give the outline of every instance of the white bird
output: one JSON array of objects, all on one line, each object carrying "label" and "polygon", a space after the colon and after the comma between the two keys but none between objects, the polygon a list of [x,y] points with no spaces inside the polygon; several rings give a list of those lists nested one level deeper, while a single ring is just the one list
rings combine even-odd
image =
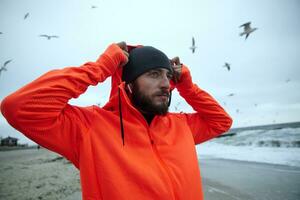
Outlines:
[{"label": "white bird", "polygon": [[176,111],[180,110],[179,109],[180,102],[179,101],[176,105],[175,107],[174,105],[175,111]]},{"label": "white bird", "polygon": [[0,69],[0,76],[2,71],[7,71],[6,65],[8,64],[13,60],[11,59],[12,60],[7,60]]},{"label": "white bird", "polygon": [[250,23],[251,25],[251,22],[247,22],[247,23],[240,25],[240,27],[244,27],[244,32],[240,33],[240,36],[246,35],[245,40],[248,38],[249,34],[250,34],[259,28],[251,28]]},{"label": "white bird", "polygon": [[196,48],[197,48],[195,45],[195,40],[193,36],[192,39],[192,46],[189,48],[193,51],[191,52],[194,53]]},{"label": "white bird", "polygon": [[0,76],[2,72],[2,71],[6,71],[8,70],[4,67],[1,67],[0,70]]},{"label": "white bird", "polygon": [[24,20],[28,18],[29,14],[29,12],[25,14],[24,19]]},{"label": "white bird", "polygon": [[54,35],[50,35],[42,34],[44,35],[40,35],[40,37],[44,37],[48,39],[49,40],[52,38],[59,38],[59,36]]},{"label": "white bird", "polygon": [[224,67],[226,67],[229,72],[230,70],[230,64],[226,62],[225,63],[223,66]]}]

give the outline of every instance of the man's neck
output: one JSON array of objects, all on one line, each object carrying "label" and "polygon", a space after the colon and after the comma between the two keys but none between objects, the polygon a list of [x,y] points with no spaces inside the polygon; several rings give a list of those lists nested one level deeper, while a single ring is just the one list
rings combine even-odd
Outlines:
[{"label": "man's neck", "polygon": [[142,113],[142,114],[148,123],[148,125],[150,125],[155,115],[153,114],[146,113]]}]

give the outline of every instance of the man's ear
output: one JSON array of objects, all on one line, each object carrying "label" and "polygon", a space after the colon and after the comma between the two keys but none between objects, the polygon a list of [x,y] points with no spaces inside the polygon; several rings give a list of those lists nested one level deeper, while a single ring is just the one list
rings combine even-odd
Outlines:
[{"label": "man's ear", "polygon": [[126,86],[126,88],[131,95],[132,93],[132,87],[133,89],[132,83],[128,83]]}]

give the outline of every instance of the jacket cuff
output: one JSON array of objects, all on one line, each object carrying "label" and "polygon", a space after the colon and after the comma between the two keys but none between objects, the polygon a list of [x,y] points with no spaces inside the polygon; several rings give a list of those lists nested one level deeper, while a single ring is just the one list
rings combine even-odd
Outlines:
[{"label": "jacket cuff", "polygon": [[116,70],[118,66],[119,66],[123,63],[126,62],[127,58],[125,54],[124,54],[122,50],[117,44],[113,43],[114,44],[109,45],[107,49],[105,51],[98,59],[96,62],[98,63],[102,63],[103,61],[114,69],[114,71]]},{"label": "jacket cuff", "polygon": [[192,78],[189,70],[188,67],[183,64],[182,65],[182,70],[179,82],[176,85],[176,87],[179,91],[182,90],[188,89],[192,87],[193,85]]}]

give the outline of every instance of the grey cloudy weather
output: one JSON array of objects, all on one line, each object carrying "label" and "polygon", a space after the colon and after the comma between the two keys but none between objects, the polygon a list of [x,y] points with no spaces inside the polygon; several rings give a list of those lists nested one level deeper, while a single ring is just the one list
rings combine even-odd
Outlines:
[{"label": "grey cloudy weather", "polygon": [[[110,43],[124,41],[133,45],[140,44],[153,46],[162,50],[171,58],[177,56],[190,68],[194,82],[212,95],[220,102],[233,118],[234,122],[233,127],[238,127],[267,124],[300,121],[300,60],[299,56],[300,48],[300,1],[296,0],[281,1],[277,0],[255,0],[251,1],[239,0],[222,1],[212,0],[145,1],[135,0],[120,1],[106,0],[83,0],[79,1],[65,0],[40,1],[36,0],[19,1],[15,0],[0,0],[0,66],[4,66],[5,61],[11,60],[0,73],[0,100],[19,88],[33,80],[49,70],[61,68],[68,66],[79,66],[86,62],[96,60]],[[86,106],[94,104],[103,106],[108,99],[110,88],[110,79],[89,89],[77,99],[71,99],[71,104]],[[30,143],[30,141],[10,127],[1,114],[0,119],[0,136],[5,137],[9,135],[20,139],[21,143]],[[173,97],[170,110],[189,112],[193,111],[175,91]],[[251,21],[251,28],[258,28],[245,39],[245,35],[239,36],[245,30],[240,26]],[[193,36],[195,40],[195,53],[191,49]],[[230,70],[224,67],[225,63],[230,63]],[[45,36],[57,36],[49,38]]]}]

